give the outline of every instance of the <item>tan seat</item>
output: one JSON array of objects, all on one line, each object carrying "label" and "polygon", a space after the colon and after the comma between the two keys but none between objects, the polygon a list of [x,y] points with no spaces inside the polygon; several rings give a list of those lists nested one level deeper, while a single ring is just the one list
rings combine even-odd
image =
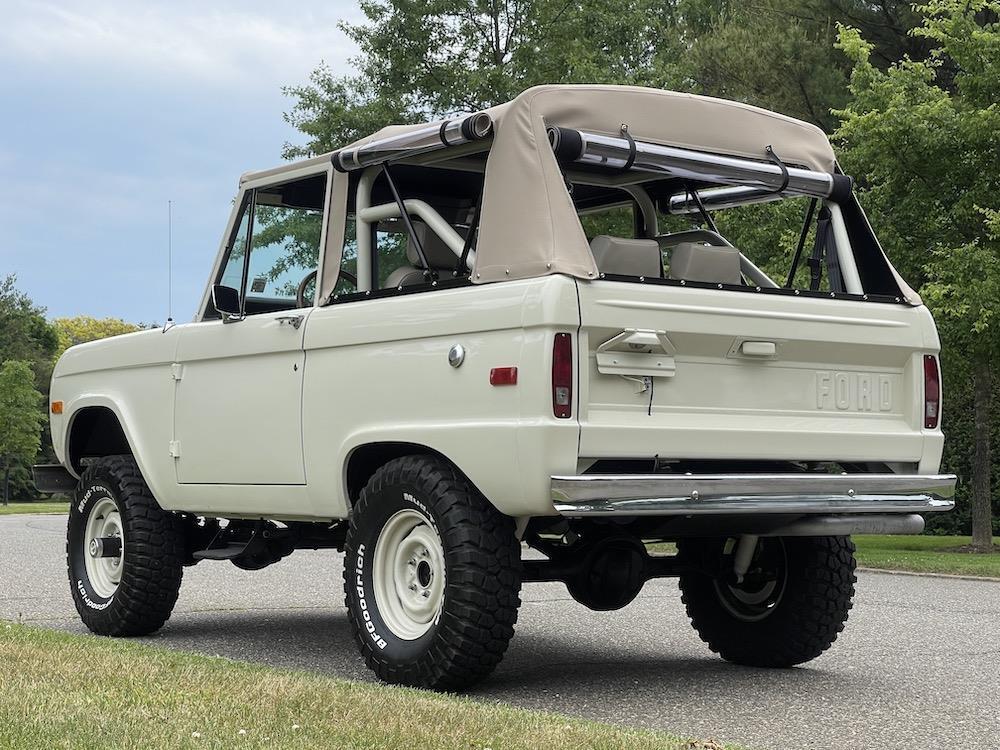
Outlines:
[{"label": "tan seat", "polygon": [[740,268],[740,251],[735,247],[715,246],[687,242],[683,242],[674,246],[671,253],[669,267],[669,278],[679,280],[736,285],[743,284]]},{"label": "tan seat", "polygon": [[600,273],[616,275],[657,278],[664,276],[662,258],[658,243],[651,239],[628,239],[604,235],[599,235],[591,241],[591,250]]},{"label": "tan seat", "polygon": [[[423,222],[414,222],[414,229],[431,269],[437,271],[441,278],[450,278],[458,263],[458,257],[452,249],[433,231]],[[409,286],[426,282],[423,269],[419,268],[420,259],[411,238],[407,236],[406,256],[411,265],[402,266],[392,271],[386,280],[384,288],[393,288]]]}]

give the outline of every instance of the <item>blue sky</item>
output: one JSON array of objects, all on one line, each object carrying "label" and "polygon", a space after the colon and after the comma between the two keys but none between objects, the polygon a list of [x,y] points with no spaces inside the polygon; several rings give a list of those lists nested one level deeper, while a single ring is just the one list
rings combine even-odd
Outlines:
[{"label": "blue sky", "polygon": [[212,2],[109,0],[66,2],[0,0],[0,276],[16,272],[19,286],[54,317],[82,314],[161,323],[166,316],[166,258],[167,200],[173,200],[173,315],[178,321],[190,319],[202,293],[241,172],[280,164],[282,144],[300,139],[281,117],[293,104],[279,89],[303,82],[321,61],[337,72],[347,72],[355,47],[336,26],[338,19],[357,21],[357,5],[341,0],[296,0],[292,3],[216,0]]}]

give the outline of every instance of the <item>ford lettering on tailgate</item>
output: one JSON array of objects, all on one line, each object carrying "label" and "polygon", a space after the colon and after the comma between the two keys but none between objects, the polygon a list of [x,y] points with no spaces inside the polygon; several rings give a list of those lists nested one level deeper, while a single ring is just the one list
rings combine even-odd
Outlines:
[{"label": "ford lettering on tailgate", "polygon": [[892,383],[889,375],[868,373],[819,371],[816,374],[816,407],[821,410],[830,410],[872,412],[890,412],[892,408]]}]

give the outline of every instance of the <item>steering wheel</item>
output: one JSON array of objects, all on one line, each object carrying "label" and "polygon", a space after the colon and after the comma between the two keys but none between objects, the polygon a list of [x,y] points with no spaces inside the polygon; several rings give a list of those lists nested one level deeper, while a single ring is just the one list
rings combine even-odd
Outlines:
[{"label": "steering wheel", "polygon": [[310,283],[315,281],[318,275],[318,269],[314,269],[305,275],[298,285],[296,293],[296,308],[303,308],[311,305],[311,303],[307,303],[305,299],[306,290]]},{"label": "steering wheel", "polygon": [[[306,291],[310,284],[316,281],[318,274],[318,269],[314,269],[305,275],[298,285],[296,293],[296,308],[312,307],[312,302],[306,300]],[[347,280],[357,288],[357,280],[355,275],[341,268],[339,277]]]}]

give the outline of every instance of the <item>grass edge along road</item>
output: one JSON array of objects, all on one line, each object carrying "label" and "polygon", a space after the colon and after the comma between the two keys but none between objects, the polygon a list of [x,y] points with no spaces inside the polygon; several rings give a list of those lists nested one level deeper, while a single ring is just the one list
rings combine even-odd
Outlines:
[{"label": "grass edge along road", "polygon": [[7,515],[38,514],[53,514],[68,513],[69,509],[69,501],[61,502],[12,502],[6,506],[0,504],[0,516]]},{"label": "grass edge along road", "polygon": [[[904,535],[854,535],[853,539],[857,548],[856,559],[859,567],[881,570],[920,573],[933,573],[977,577],[1000,578],[1000,546],[994,554],[978,554],[960,550],[971,543],[971,537],[956,536]],[[648,545],[650,553],[676,554],[676,547],[672,544],[657,543]]]},{"label": "grass edge along road", "polygon": [[854,536],[858,565],[863,567],[921,573],[937,573],[968,576],[1000,578],[1000,548],[994,553],[978,554],[958,550],[971,543],[971,537],[918,535],[920,536]]},{"label": "grass edge along road", "polygon": [[723,750],[724,746],[711,741],[683,740],[666,734],[599,723],[449,695],[344,680],[175,651],[131,642],[70,634],[16,624],[0,623],[0,746],[8,750],[47,748],[230,748],[314,748],[323,747],[428,749],[433,748],[613,748],[673,750]]}]

